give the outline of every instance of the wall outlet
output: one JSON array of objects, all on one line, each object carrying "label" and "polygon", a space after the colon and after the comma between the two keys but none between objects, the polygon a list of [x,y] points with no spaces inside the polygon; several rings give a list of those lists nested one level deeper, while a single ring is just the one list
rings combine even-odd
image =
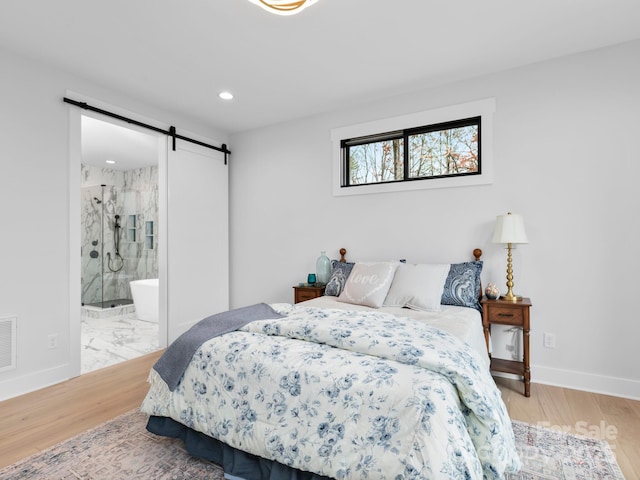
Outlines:
[{"label": "wall outlet", "polygon": [[49,335],[48,336],[48,349],[56,349],[58,346],[58,335],[56,334],[51,334]]},{"label": "wall outlet", "polygon": [[555,333],[551,333],[545,332],[543,338],[544,347],[549,348],[556,348],[556,337]]}]

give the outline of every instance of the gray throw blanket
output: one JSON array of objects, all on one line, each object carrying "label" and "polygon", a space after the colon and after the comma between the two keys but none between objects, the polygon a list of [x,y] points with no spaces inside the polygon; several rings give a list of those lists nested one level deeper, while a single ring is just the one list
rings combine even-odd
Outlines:
[{"label": "gray throw blanket", "polygon": [[224,312],[207,317],[194,325],[179,337],[168,347],[166,352],[162,355],[153,367],[160,376],[164,380],[171,391],[175,390],[194,354],[203,343],[212,338],[236,330],[253,321],[282,318],[285,316],[273,310],[269,305],[263,303],[257,304]]}]

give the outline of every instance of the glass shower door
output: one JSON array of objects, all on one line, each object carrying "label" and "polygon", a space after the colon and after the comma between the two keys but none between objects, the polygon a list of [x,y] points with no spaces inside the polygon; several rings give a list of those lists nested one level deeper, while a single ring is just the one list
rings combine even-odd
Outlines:
[{"label": "glass shower door", "polygon": [[82,217],[81,246],[81,267],[82,271],[81,280],[82,292],[81,297],[82,305],[102,306],[103,297],[103,270],[104,266],[103,247],[103,213],[102,186],[81,188],[81,213]]}]

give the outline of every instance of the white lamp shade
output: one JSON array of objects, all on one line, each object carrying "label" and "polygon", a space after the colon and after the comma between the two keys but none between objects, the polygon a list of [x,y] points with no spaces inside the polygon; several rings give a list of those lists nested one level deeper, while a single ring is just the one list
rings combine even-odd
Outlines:
[{"label": "white lamp shade", "polygon": [[527,237],[522,216],[518,214],[509,213],[509,214],[497,216],[494,233],[492,241],[494,243],[509,244],[507,243],[518,244],[528,243]]}]

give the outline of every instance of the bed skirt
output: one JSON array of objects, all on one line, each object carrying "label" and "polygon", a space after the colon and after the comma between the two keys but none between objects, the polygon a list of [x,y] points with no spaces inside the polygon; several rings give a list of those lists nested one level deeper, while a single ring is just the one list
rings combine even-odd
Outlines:
[{"label": "bed skirt", "polygon": [[149,432],[157,435],[181,439],[184,443],[186,449],[190,455],[221,465],[225,473],[225,478],[236,480],[328,480],[331,478],[308,472],[301,471],[274,461],[268,460],[233,448],[220,441],[193,430],[167,417],[150,416],[146,427]]}]

